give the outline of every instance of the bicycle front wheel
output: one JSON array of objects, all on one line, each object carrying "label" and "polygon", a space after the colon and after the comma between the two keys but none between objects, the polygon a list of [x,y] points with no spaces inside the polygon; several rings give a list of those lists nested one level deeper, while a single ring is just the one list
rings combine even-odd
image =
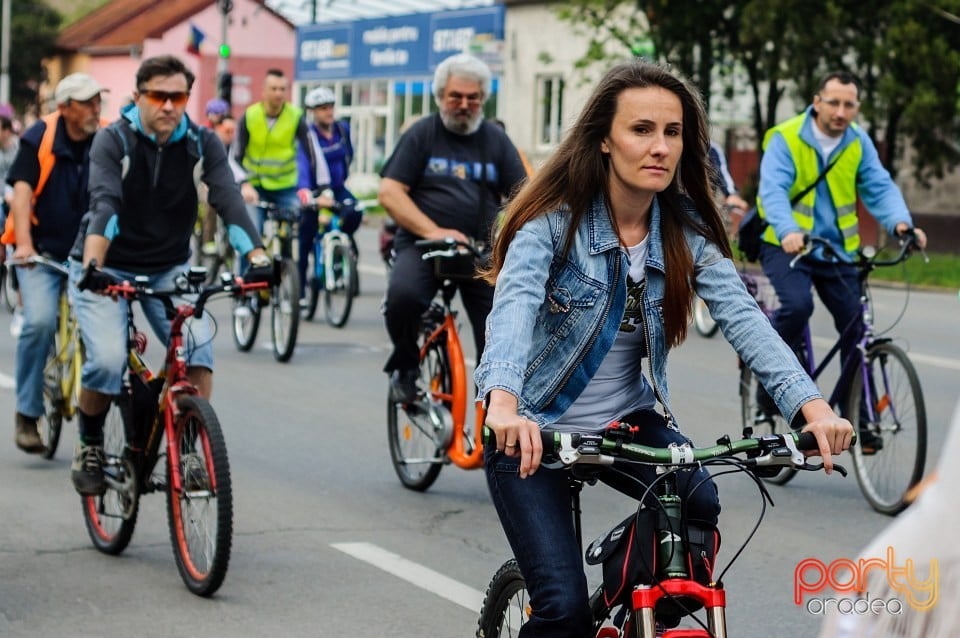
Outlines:
[{"label": "bicycle front wheel", "polygon": [[234,301],[233,312],[233,331],[235,346],[243,353],[251,350],[255,342],[259,327],[261,312],[261,302],[259,291],[247,295]]},{"label": "bicycle front wheel", "polygon": [[713,337],[719,329],[719,325],[714,321],[710,314],[706,304],[703,300],[697,297],[694,303],[694,308],[693,317],[695,330],[702,336],[708,338]]},{"label": "bicycle front wheel", "polygon": [[279,284],[274,288],[274,295],[271,306],[271,316],[272,338],[274,356],[277,361],[288,362],[293,355],[297,337],[300,317],[299,301],[300,297],[300,287],[299,276],[294,262],[290,259],[284,258],[282,265]]},{"label": "bicycle front wheel", "polygon": [[[754,437],[769,434],[780,434],[791,431],[789,425],[770,400],[767,406],[761,406],[758,400],[758,392],[761,396],[766,393],[760,386],[756,377],[746,365],[741,364],[739,392],[740,396],[742,425],[745,432],[749,429]],[[766,481],[778,485],[787,484],[799,471],[791,468],[767,469],[767,472],[777,472],[763,477]]]},{"label": "bicycle front wheel", "polygon": [[[904,495],[922,479],[925,463],[927,439],[925,405],[918,376],[912,363],[904,351],[892,343],[886,342],[872,345],[866,353],[866,375],[855,374],[849,391],[847,417],[856,428],[859,424],[858,443],[851,447],[854,469],[864,496],[876,511],[893,516],[905,508]],[[870,397],[872,410],[867,409],[863,401],[866,396]]]},{"label": "bicycle front wheel", "polygon": [[430,343],[420,363],[420,384],[429,388],[426,398],[406,406],[388,397],[388,433],[391,458],[396,474],[404,486],[415,491],[425,491],[435,482],[442,468],[444,452],[452,434],[452,426],[448,407],[436,399],[439,394],[449,396],[451,389],[450,370],[446,350],[441,343]]},{"label": "bicycle front wheel", "polygon": [[344,326],[349,317],[355,292],[356,270],[356,258],[348,243],[340,241],[333,241],[329,243],[325,257],[326,281],[324,287],[324,305],[326,321],[332,326],[339,328]]},{"label": "bicycle front wheel", "polygon": [[134,464],[127,451],[126,422],[129,418],[127,401],[129,396],[116,398],[112,401],[104,425],[103,438],[103,449],[105,458],[104,473],[108,487],[102,496],[82,496],[82,509],[87,531],[95,547],[104,554],[115,555],[121,553],[129,543],[137,521],[139,501],[139,487]]},{"label": "bicycle front wheel", "polygon": [[232,493],[230,472],[225,443],[219,422],[213,409],[205,399],[197,396],[182,396],[178,402],[179,416],[175,425],[173,446],[178,450],[179,461],[176,465],[168,459],[169,478],[167,490],[168,518],[171,540],[178,569],[183,580],[190,591],[201,596],[210,596],[220,587],[225,577],[230,556],[232,539]]},{"label": "bicycle front wheel", "polygon": [[531,609],[525,582],[515,559],[511,559],[502,565],[493,578],[486,591],[478,623],[477,638],[505,638],[519,636],[520,627],[526,622],[530,615]]}]

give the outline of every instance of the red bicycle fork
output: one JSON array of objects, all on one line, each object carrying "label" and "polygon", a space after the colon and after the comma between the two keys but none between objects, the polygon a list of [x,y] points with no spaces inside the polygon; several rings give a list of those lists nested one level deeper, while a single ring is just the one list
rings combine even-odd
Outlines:
[{"label": "red bicycle fork", "polygon": [[655,586],[642,585],[634,589],[632,597],[633,605],[639,625],[637,634],[638,638],[656,638],[655,606],[663,598],[668,596],[696,600],[707,609],[707,624],[709,631],[699,628],[670,629],[661,634],[662,638],[727,638],[725,620],[725,591],[721,588],[708,587],[694,581],[685,579],[668,579]]}]

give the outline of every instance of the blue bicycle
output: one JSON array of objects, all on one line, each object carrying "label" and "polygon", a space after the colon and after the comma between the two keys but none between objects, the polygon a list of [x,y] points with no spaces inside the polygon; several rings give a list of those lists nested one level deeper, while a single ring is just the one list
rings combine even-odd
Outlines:
[{"label": "blue bicycle", "polygon": [[346,323],[352,308],[353,298],[358,293],[357,256],[356,246],[351,237],[341,229],[341,214],[349,208],[355,209],[357,202],[352,199],[346,199],[328,207],[321,207],[316,204],[309,205],[304,209],[317,211],[323,218],[313,241],[312,250],[308,258],[306,286],[308,293],[303,317],[312,321],[318,307],[321,291],[323,294],[325,320],[333,327],[342,328]]}]

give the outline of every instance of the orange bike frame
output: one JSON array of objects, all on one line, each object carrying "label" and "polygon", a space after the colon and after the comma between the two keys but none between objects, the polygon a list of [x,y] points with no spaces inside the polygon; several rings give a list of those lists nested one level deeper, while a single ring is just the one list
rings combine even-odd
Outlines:
[{"label": "orange bike frame", "polygon": [[468,381],[462,346],[452,312],[446,312],[444,320],[427,338],[421,351],[421,360],[425,355],[427,348],[439,338],[442,333],[446,333],[446,349],[450,371],[451,388],[449,393],[442,392],[442,388],[429,388],[433,397],[449,406],[453,423],[453,434],[451,442],[446,452],[452,463],[464,469],[476,469],[482,466],[483,452],[481,437],[485,413],[482,402],[476,401],[476,418],[474,432],[473,451],[467,451],[464,434],[466,422],[468,399]]}]

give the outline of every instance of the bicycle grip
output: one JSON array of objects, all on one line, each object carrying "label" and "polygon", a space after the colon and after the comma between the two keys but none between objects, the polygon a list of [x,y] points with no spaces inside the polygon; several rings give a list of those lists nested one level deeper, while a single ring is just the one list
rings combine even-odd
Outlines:
[{"label": "bicycle grip", "polygon": [[[819,449],[815,436],[810,432],[797,432],[797,449],[801,451],[806,451],[810,450],[815,451]],[[857,437],[855,433],[851,439],[851,446],[855,445],[857,441]]]}]

